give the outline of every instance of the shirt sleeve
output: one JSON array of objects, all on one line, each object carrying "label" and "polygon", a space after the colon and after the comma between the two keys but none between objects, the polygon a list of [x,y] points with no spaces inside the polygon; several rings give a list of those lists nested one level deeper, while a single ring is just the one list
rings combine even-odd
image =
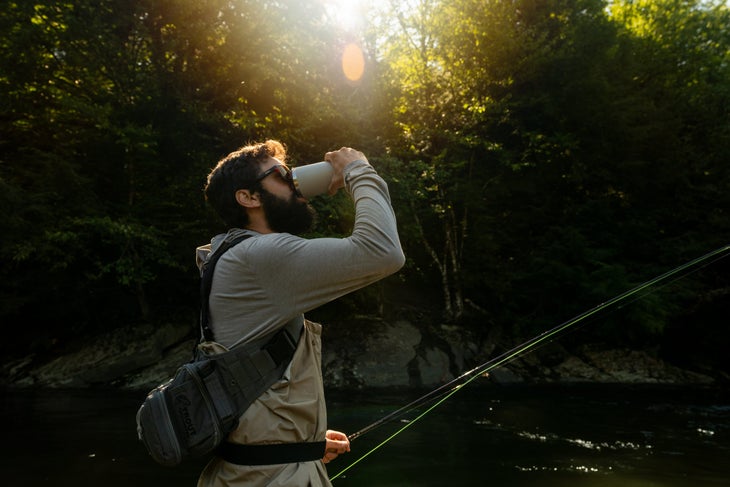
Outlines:
[{"label": "shirt sleeve", "polygon": [[395,272],[403,266],[405,258],[399,240],[395,216],[386,184],[370,165],[364,161],[357,161],[347,166],[345,174],[346,187],[354,201],[356,214],[352,234],[345,238],[326,238],[306,239],[287,234],[269,234],[253,240],[248,255],[251,268],[261,280],[262,285],[278,295],[277,302],[289,309],[292,316],[313,309],[348,293],[366,286]]}]

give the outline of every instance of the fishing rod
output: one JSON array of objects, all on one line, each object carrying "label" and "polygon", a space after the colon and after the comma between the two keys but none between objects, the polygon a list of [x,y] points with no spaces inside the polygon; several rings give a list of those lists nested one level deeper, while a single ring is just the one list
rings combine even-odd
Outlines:
[{"label": "fishing rod", "polygon": [[488,361],[475,367],[404,406],[348,436],[350,442],[379,427],[389,423],[411,411],[430,402],[436,402],[416,417],[410,421],[330,479],[334,480],[339,477],[408,428],[452,396],[464,386],[493,369],[516,359],[536,347],[554,339],[557,335],[590,317],[595,315],[632,297],[637,300],[646,295],[636,296],[641,292],[658,285],[683,272],[691,270],[695,271],[707,266],[725,257],[730,249],[730,245],[726,245],[674,268],[584,312],[569,320],[544,332]]}]

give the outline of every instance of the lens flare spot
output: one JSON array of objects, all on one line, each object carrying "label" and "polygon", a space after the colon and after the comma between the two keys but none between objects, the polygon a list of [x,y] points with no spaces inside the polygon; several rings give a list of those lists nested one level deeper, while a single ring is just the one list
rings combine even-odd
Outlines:
[{"label": "lens flare spot", "polygon": [[342,57],[342,69],[346,78],[351,81],[359,81],[363,76],[365,68],[365,62],[363,53],[359,46],[351,43],[345,46]]}]

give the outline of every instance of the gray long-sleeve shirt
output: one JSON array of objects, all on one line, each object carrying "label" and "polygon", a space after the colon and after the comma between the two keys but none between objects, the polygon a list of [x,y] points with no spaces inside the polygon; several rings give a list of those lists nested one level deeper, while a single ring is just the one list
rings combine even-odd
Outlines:
[{"label": "gray long-sleeve shirt", "polygon": [[387,185],[367,162],[360,160],[349,164],[345,169],[346,188],[353,198],[356,211],[354,227],[351,236],[344,238],[324,238],[306,239],[285,233],[260,234],[249,230],[234,229],[213,238],[212,243],[198,249],[199,266],[210,250],[214,251],[227,235],[234,233],[247,233],[251,236],[222,255],[215,270],[209,302],[211,328],[218,342],[228,347],[263,336],[284,325],[294,317],[392,274],[402,267],[404,259],[398,236],[395,217],[390,201]]}]

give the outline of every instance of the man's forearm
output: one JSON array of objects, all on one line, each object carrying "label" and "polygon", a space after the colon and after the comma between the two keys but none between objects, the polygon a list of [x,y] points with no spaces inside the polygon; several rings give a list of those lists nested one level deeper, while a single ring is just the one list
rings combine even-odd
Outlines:
[{"label": "man's forearm", "polygon": [[403,265],[404,258],[398,235],[396,219],[391,203],[387,185],[370,165],[362,161],[356,161],[346,168],[345,173],[346,186],[353,198],[356,212],[354,226],[351,238],[355,245],[367,247],[369,253],[375,258],[381,260],[384,266],[391,268],[393,273]]}]

